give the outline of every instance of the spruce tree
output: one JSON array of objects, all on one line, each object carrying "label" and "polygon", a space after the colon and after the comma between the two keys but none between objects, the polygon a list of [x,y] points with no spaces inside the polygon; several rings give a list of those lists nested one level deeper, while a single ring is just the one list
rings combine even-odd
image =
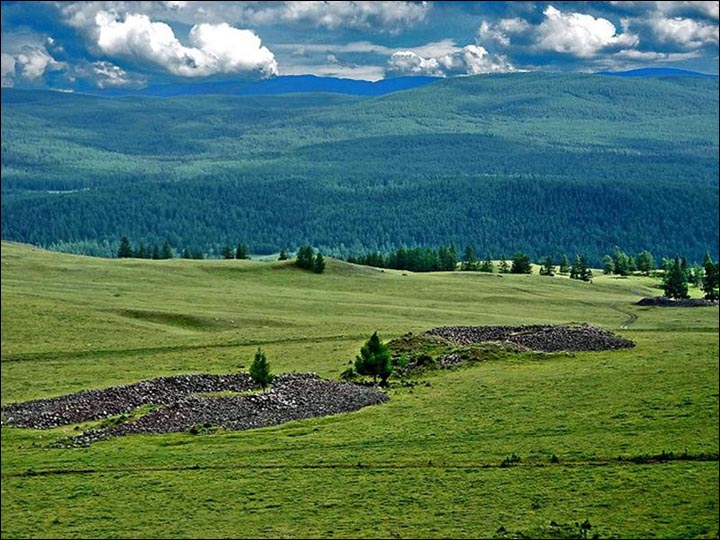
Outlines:
[{"label": "spruce tree", "polygon": [[653,256],[649,251],[645,250],[638,254],[637,259],[637,270],[641,272],[646,275],[650,275],[650,274],[655,268],[655,264]]},{"label": "spruce tree", "polygon": [[471,245],[467,245],[464,252],[463,263],[461,269],[466,271],[471,270],[475,270],[477,266],[477,262],[474,251]]},{"label": "spruce tree", "polygon": [[552,258],[551,256],[547,256],[544,261],[539,271],[539,275],[550,276],[555,276],[554,269],[555,269]]},{"label": "spruce tree", "polygon": [[255,356],[249,370],[249,374],[253,381],[264,389],[271,383],[273,377],[270,371],[270,367],[265,354],[259,347],[255,354]]},{"label": "spruce tree", "polygon": [[157,243],[153,243],[152,254],[152,260],[156,260],[160,259],[160,249]]},{"label": "spruce tree", "polygon": [[530,274],[532,271],[532,267],[530,259],[527,255],[521,252],[516,252],[513,258],[511,267],[510,272],[514,274]]},{"label": "spruce tree", "polygon": [[288,259],[288,255],[285,249],[281,249],[278,260],[281,261],[287,260]]},{"label": "spruce tree", "polygon": [[226,244],[221,250],[221,254],[224,259],[231,259],[235,258],[231,246]]},{"label": "spruce tree", "polygon": [[173,258],[173,253],[168,241],[166,240],[163,244],[161,252],[161,258],[164,259],[169,259]]},{"label": "spruce tree", "polygon": [[570,272],[570,263],[567,255],[563,254],[561,258],[561,260],[559,268],[559,273],[562,274],[566,274]]},{"label": "spruce tree", "polygon": [[314,259],[312,268],[313,272],[319,274],[324,272],[325,266],[325,261],[322,252],[318,251]]},{"label": "spruce tree", "polygon": [[387,380],[391,374],[393,368],[388,347],[381,342],[376,331],[362,347],[360,353],[356,358],[355,363],[355,368],[356,372],[362,375],[372,375],[375,383],[378,376],[381,378],[381,386],[387,386]]},{"label": "spruce tree", "polygon": [[488,251],[485,258],[481,264],[478,271],[492,273],[494,270],[494,266],[493,264],[491,255],[489,251]]},{"label": "spruce tree", "polygon": [[606,254],[603,258],[603,274],[608,275],[613,274],[615,270],[615,266],[613,258]]},{"label": "spruce tree", "polygon": [[249,253],[247,245],[243,242],[240,242],[237,247],[236,249],[235,258],[238,259],[249,259]]},{"label": "spruce tree", "polygon": [[683,269],[680,259],[676,258],[664,278],[664,283],[663,287],[665,296],[669,298],[680,299],[684,299],[689,298],[688,291],[688,285],[687,274]]},{"label": "spruce tree", "polygon": [[705,299],[712,300],[718,300],[719,294],[719,263],[714,263],[708,251],[705,256],[703,265],[704,269],[703,290],[705,293]]},{"label": "spruce tree", "polygon": [[314,251],[311,245],[304,245],[299,248],[297,252],[296,259],[296,265],[301,268],[308,270],[312,270],[314,261]]},{"label": "spruce tree", "polygon": [[120,245],[118,251],[117,258],[129,258],[133,256],[132,248],[128,239],[125,235],[121,238]]},{"label": "spruce tree", "polygon": [[507,262],[507,258],[505,254],[501,254],[500,258],[499,269],[499,273],[503,274],[504,273],[509,273],[510,271],[510,267]]}]

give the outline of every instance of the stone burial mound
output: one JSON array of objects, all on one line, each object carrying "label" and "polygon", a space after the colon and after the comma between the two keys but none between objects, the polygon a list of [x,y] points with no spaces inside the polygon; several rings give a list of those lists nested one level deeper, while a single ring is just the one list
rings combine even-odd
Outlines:
[{"label": "stone burial mound", "polygon": [[[234,430],[242,430],[276,425],[295,420],[350,412],[387,401],[387,395],[375,389],[349,383],[326,380],[312,373],[302,374],[283,374],[275,377],[271,388],[264,392],[216,397],[205,397],[194,394],[225,391],[244,392],[258,389],[247,374],[240,374],[223,376],[207,375],[185,375],[177,377],[163,377],[131,385],[78,393],[60,397],[8,405],[2,409],[5,425],[21,427],[48,428],[130,412],[139,406],[150,404],[165,405],[136,419],[97,429],[91,429],[72,438],[65,446],[79,446],[110,437],[137,433],[154,434],[190,431],[218,427]],[[173,397],[168,387],[179,390]]]},{"label": "stone burial mound", "polygon": [[691,307],[718,306],[718,300],[698,299],[674,299],[663,296],[658,296],[656,297],[650,297],[644,298],[635,303],[636,305],[643,306],[677,307]]},{"label": "stone burial mound", "polygon": [[452,326],[440,327],[429,330],[425,334],[437,336],[459,345],[468,345],[485,342],[503,342],[525,347],[530,350],[547,352],[570,351],[591,351],[614,350],[635,347],[633,342],[600,328],[590,325],[527,325],[523,326]]}]

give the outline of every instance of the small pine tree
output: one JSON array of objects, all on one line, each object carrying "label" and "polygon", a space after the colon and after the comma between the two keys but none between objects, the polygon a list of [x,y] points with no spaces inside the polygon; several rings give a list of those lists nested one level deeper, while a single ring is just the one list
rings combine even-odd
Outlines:
[{"label": "small pine tree", "polygon": [[566,254],[562,254],[561,260],[559,268],[559,273],[562,274],[568,274],[570,271],[570,265],[568,257]]},{"label": "small pine tree", "polygon": [[356,358],[355,363],[355,371],[362,375],[372,375],[375,383],[378,376],[381,378],[381,386],[387,386],[387,380],[392,372],[393,368],[388,347],[381,342],[376,331],[362,347],[360,353]]},{"label": "small pine tree", "polygon": [[308,270],[312,270],[314,261],[314,251],[311,245],[304,245],[299,248],[296,257],[296,263],[298,267]]},{"label": "small pine tree", "polygon": [[321,252],[318,251],[314,259],[312,268],[313,272],[318,274],[323,273],[326,265],[324,258]]},{"label": "small pine tree", "polygon": [[645,274],[645,275],[649,275],[655,268],[655,264],[653,256],[649,251],[646,250],[637,255],[637,270]]},{"label": "small pine tree", "polygon": [[613,258],[606,254],[603,258],[603,272],[605,275],[609,275],[613,274],[615,270],[615,266]]},{"label": "small pine tree", "polygon": [[511,267],[510,272],[514,274],[530,274],[532,271],[532,267],[530,257],[525,254],[521,252],[516,252],[513,258]]},{"label": "small pine tree", "polygon": [[539,271],[539,275],[550,276],[555,276],[553,261],[551,256],[547,256],[544,261]]},{"label": "small pine tree", "polygon": [[147,257],[147,251],[145,245],[143,241],[140,241],[139,245],[134,253],[134,257],[137,258],[143,259]]},{"label": "small pine tree", "polygon": [[121,238],[120,245],[118,251],[117,258],[129,258],[133,256],[132,248],[128,239],[125,235]]},{"label": "small pine tree", "polygon": [[157,243],[153,243],[152,256],[152,260],[156,260],[160,259],[160,249]]},{"label": "small pine tree", "polygon": [[244,242],[240,242],[237,247],[236,249],[235,256],[236,259],[249,259],[249,252],[248,247]]},{"label": "small pine tree", "polygon": [[279,261],[283,261],[288,259],[288,255],[285,249],[282,249],[279,254],[279,258],[278,259]]},{"label": "small pine tree", "polygon": [[235,258],[234,255],[232,248],[228,245],[226,245],[221,249],[221,254],[224,259],[231,259]]},{"label": "small pine tree", "polygon": [[477,266],[477,262],[474,251],[471,245],[467,245],[465,249],[463,260],[463,265],[462,263],[461,269],[466,271],[471,270],[475,270]]},{"label": "small pine tree", "polygon": [[264,389],[272,382],[273,377],[270,371],[270,367],[265,354],[259,347],[255,354],[255,356],[249,370],[249,374],[253,381]]},{"label": "small pine tree", "polygon": [[501,254],[500,258],[499,269],[499,273],[503,274],[505,273],[509,273],[510,271],[510,267],[507,262],[507,258],[505,254]]},{"label": "small pine tree", "polygon": [[682,299],[689,298],[688,291],[688,285],[687,274],[683,269],[680,259],[676,258],[671,267],[664,278],[664,283],[663,287],[665,296],[669,298]]},{"label": "small pine tree", "polygon": [[703,290],[705,293],[705,298],[709,300],[718,300],[719,294],[719,263],[714,263],[708,251],[705,256],[703,265],[704,269]]},{"label": "small pine tree", "polygon": [[192,257],[190,252],[188,248],[184,248],[181,255],[181,258],[186,259],[191,259]]},{"label": "small pine tree", "polygon": [[492,273],[494,270],[494,266],[492,260],[492,258],[490,252],[487,252],[485,258],[481,264],[479,268],[479,271],[483,272]]},{"label": "small pine tree", "polygon": [[173,253],[168,241],[166,240],[163,244],[161,252],[161,258],[164,259],[172,259],[173,257]]}]

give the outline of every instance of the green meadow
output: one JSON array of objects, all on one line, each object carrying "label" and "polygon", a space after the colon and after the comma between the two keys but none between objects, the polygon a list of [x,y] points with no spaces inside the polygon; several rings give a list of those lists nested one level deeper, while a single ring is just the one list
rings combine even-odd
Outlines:
[{"label": "green meadow", "polygon": [[636,342],[636,348],[617,351],[543,354],[511,353],[458,369],[430,371],[414,376],[415,385],[392,384],[388,403],[347,414],[307,420],[258,430],[113,438],[74,450],[51,445],[92,425],[68,426],[46,431],[2,427],[2,538],[256,538],[260,537],[455,538],[582,537],[578,523],[590,523],[587,538],[718,538],[718,307],[664,308],[634,306],[641,297],[660,295],[657,280],[640,277],[597,276],[591,284],[557,277],[466,272],[418,274],[357,266],[329,259],[324,275],[301,271],[288,262],[102,259],[48,252],[25,245],[2,242],[2,404],[134,382],[158,376],[185,373],[226,373],[247,369],[258,346],[265,350],[273,372],[311,371],[336,380],[374,330],[386,340],[444,325],[592,323]]}]

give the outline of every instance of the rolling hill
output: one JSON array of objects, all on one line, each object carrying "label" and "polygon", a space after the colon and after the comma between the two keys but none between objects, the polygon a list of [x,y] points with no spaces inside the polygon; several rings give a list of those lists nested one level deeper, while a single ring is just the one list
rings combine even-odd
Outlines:
[{"label": "rolling hill", "polygon": [[268,253],[310,242],[335,256],[405,246],[474,245],[476,253],[509,254],[520,249],[534,257],[584,254],[596,262],[617,244],[631,254],[647,248],[657,257],[682,255],[700,261],[706,250],[718,257],[718,80],[692,77],[615,77],[575,74],[521,73],[440,80],[417,88],[375,97],[323,94],[112,98],[10,89],[2,89],[2,238],[53,248],[112,255],[122,234],[147,243],[169,240],[174,249],[195,248],[215,255],[223,244],[245,240],[254,252]]},{"label": "rolling hill", "polygon": [[657,294],[657,279],[600,275],[591,285],[566,278],[469,272],[420,274],[360,267],[330,259],[324,275],[299,271],[290,263],[262,263],[253,261],[111,260],[48,252],[31,246],[2,242],[1,404],[136,383],[162,375],[245,373],[258,347],[267,354],[273,373],[312,371],[335,381],[374,330],[384,341],[444,325],[592,323],[635,342],[634,349],[567,353],[486,352],[483,360],[462,368],[440,369],[393,381],[387,403],[355,412],[242,431],[206,428],[165,435],[135,435],[96,442],[86,448],[65,448],[54,445],[84,430],[123,421],[123,416],[43,430],[2,427],[2,537],[85,538],[391,537],[486,538],[499,537],[578,538],[578,524],[587,520],[600,538],[646,538],[717,537],[718,524],[718,307],[666,308],[634,305],[639,298]]}]

